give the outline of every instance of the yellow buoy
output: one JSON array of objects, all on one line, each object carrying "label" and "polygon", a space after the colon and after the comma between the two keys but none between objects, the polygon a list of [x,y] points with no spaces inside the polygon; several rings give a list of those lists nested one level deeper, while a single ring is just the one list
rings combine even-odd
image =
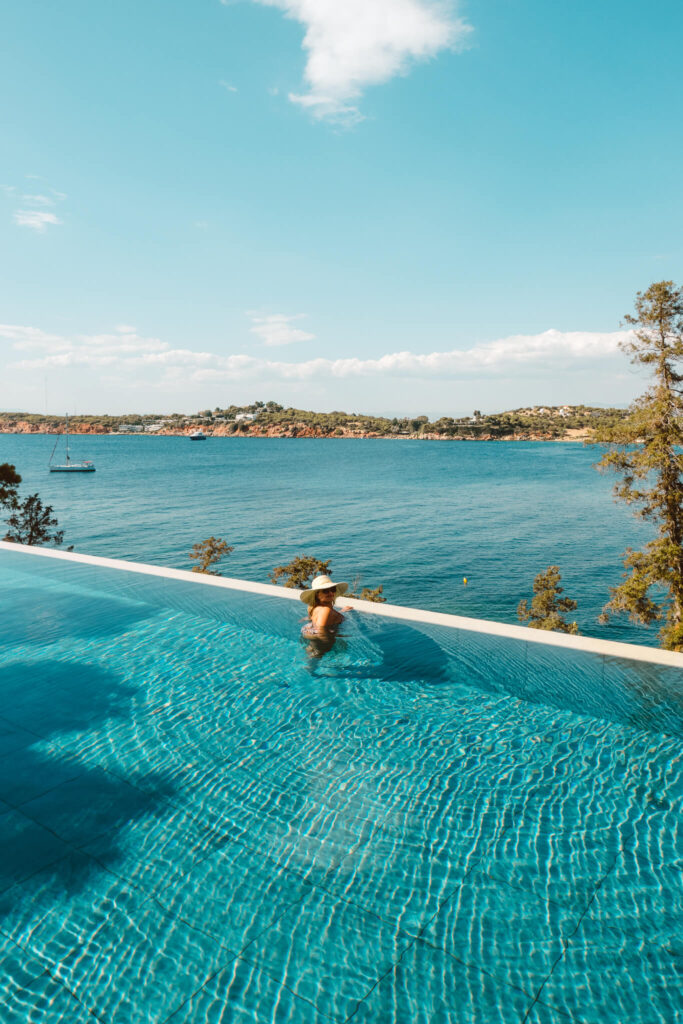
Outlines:
[{"label": "yellow buoy", "polygon": [[463,577],[463,583],[466,587],[468,581],[467,578],[468,577]]}]

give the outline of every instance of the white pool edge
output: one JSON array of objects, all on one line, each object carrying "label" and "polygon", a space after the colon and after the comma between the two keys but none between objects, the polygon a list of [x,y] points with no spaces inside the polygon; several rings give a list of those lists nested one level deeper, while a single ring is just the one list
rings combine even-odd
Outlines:
[{"label": "white pool edge", "polygon": [[[349,605],[366,613],[414,623],[430,624],[478,633],[612,657],[644,662],[683,669],[683,654],[639,645],[539,630],[488,620],[471,618],[408,607],[345,598]],[[136,573],[192,583],[292,600],[298,600],[300,590],[223,576],[216,576],[142,563],[0,541],[0,550]]]}]

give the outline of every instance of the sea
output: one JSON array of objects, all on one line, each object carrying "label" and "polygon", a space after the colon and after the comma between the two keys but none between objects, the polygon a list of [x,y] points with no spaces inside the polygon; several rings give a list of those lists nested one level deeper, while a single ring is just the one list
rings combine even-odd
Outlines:
[{"label": "sea", "polygon": [[52,474],[47,470],[55,436],[0,434],[0,462],[13,463],[22,477],[21,494],[36,493],[53,508],[68,544],[79,552],[189,569],[191,546],[211,536],[223,538],[235,549],[219,569],[223,574],[267,583],[272,569],[304,554],[330,561],[332,578],[371,587],[381,586],[390,603],[513,623],[520,598],[531,599],[534,576],[551,564],[560,566],[565,595],[579,602],[574,616],[582,634],[656,646],[656,628],[644,628],[619,617],[602,626],[596,620],[612,586],[622,581],[624,549],[645,544],[653,530],[612,498],[614,479],[595,470],[601,449],[563,442],[444,442],[374,439],[209,438],[201,442],[170,436],[73,436],[70,456],[95,461],[95,474]]}]

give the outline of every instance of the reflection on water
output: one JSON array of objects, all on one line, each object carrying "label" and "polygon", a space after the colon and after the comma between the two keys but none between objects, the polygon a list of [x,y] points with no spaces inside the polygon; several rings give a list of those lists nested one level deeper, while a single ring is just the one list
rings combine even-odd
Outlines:
[{"label": "reflection on water", "polygon": [[[430,636],[440,653],[424,660],[423,674],[435,666],[437,675],[443,675],[446,665],[451,677],[484,691],[506,693],[532,703],[547,705],[582,715],[634,726],[639,729],[681,737],[683,733],[683,673],[681,669],[585,652],[429,625],[421,624],[417,627],[405,627],[397,650],[406,651],[409,660],[412,652],[426,652],[423,634]],[[417,659],[412,660],[417,675]]]}]

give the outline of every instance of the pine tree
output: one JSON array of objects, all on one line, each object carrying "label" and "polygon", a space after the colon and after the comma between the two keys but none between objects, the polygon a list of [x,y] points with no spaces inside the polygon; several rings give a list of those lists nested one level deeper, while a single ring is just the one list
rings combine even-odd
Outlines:
[{"label": "pine tree", "polygon": [[593,440],[608,444],[609,449],[597,465],[600,470],[614,470],[622,479],[613,489],[616,499],[635,506],[635,515],[656,525],[657,535],[641,551],[627,550],[624,556],[625,574],[621,585],[610,589],[611,597],[603,610],[601,621],[606,621],[612,613],[628,613],[633,621],[648,624],[664,621],[659,634],[661,646],[670,650],[683,651],[683,391],[683,365],[683,290],[669,280],[651,284],[645,293],[638,293],[635,302],[635,315],[626,315],[626,323],[633,328],[632,339],[621,345],[635,364],[645,366],[653,374],[652,386],[630,406],[628,417],[610,427],[598,428]]},{"label": "pine tree", "polygon": [[17,490],[18,486],[21,482],[21,477],[16,471],[14,465],[8,463],[0,464],[0,504],[14,508],[17,500]]},{"label": "pine tree", "polygon": [[58,523],[57,519],[53,514],[53,507],[48,505],[44,506],[37,493],[27,497],[22,501],[15,500],[12,514],[8,517],[7,522],[9,529],[3,540],[29,545],[47,545],[51,543],[58,546],[63,542],[64,531],[57,529]]},{"label": "pine tree", "polygon": [[310,585],[312,578],[321,575],[328,575],[331,560],[323,561],[312,556],[302,555],[296,557],[287,565],[275,567],[270,574],[271,581],[276,584],[284,577],[284,584],[285,588],[307,589]]},{"label": "pine tree", "polygon": [[374,588],[362,586],[362,578],[358,574],[354,579],[351,586],[351,590],[347,592],[346,597],[358,599],[375,603],[387,603],[387,598],[383,596],[383,586],[381,584]]},{"label": "pine tree", "polygon": [[533,597],[530,606],[525,599],[519,602],[517,614],[520,621],[525,622],[532,628],[574,634],[579,634],[577,622],[567,623],[563,617],[565,613],[573,611],[577,608],[577,602],[572,599],[560,596],[564,590],[559,585],[561,578],[559,567],[552,565],[536,576],[533,583]]},{"label": "pine tree", "polygon": [[233,551],[234,547],[227,544],[225,540],[211,536],[207,539],[194,545],[189,557],[198,564],[192,568],[192,572],[214,575],[222,575],[214,570],[210,566],[216,565]]}]

